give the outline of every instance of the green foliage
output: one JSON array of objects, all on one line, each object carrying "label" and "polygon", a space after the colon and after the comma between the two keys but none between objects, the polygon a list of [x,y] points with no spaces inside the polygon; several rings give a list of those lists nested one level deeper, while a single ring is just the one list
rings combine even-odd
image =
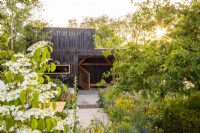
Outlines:
[{"label": "green foliage", "polygon": [[[24,32],[25,36],[22,39],[24,43],[23,44],[22,43],[24,52],[28,46],[29,47],[32,44],[42,40],[49,41],[50,41],[51,37],[50,38],[49,33],[42,33],[41,35],[41,33],[43,29],[43,28],[48,26],[48,23],[40,20],[34,20],[26,24],[24,28]],[[50,47],[50,52],[52,52],[52,48],[50,45],[49,49]],[[45,55],[47,56],[48,59],[50,55],[49,54]],[[18,50],[20,48],[19,46]]]},{"label": "green foliage", "polygon": [[54,72],[56,68],[56,65],[53,63],[51,63],[51,72]]},{"label": "green foliage", "polygon": [[23,39],[24,35],[26,35],[26,33],[24,31],[24,26],[28,21],[28,20],[32,15],[32,10],[37,7],[40,7],[40,2],[37,0],[28,1],[14,0],[10,0],[8,1],[3,1],[0,3],[1,9],[3,16],[5,16],[4,19],[1,19],[2,22],[1,23],[5,34],[4,35],[5,40],[7,40],[3,42],[9,42],[10,46],[10,48],[13,52],[14,49],[16,53],[17,52],[22,51],[20,52],[26,51],[26,46],[25,48],[26,43]]},{"label": "green foliage", "polygon": [[[6,85],[1,86],[0,93],[4,93],[6,95],[1,95],[0,104],[0,120],[1,126],[0,131],[3,132],[37,132],[58,132],[66,130],[66,121],[69,118],[63,119],[53,115],[55,114],[51,111],[44,110],[50,103],[50,99],[54,97],[57,94],[61,95],[61,88],[56,86],[55,84],[51,82],[48,76],[43,76],[47,66],[46,62],[50,59],[46,56],[50,51],[52,49],[48,49],[49,42],[40,42],[35,44],[28,49],[30,51],[28,54],[24,55],[20,53],[13,55],[12,59],[4,64],[3,65],[8,68],[5,74]],[[55,110],[56,106],[56,102],[53,102],[53,109]],[[61,84],[60,84],[64,91],[67,87]],[[55,70],[55,64],[52,64],[52,71]],[[5,89],[5,86],[6,86],[10,89]],[[41,50],[35,50],[39,48]],[[2,111],[6,109],[8,111]],[[60,123],[58,129],[58,123]],[[19,114],[24,114],[23,116]]]},{"label": "green foliage", "polygon": [[[8,20],[8,15],[7,17],[6,13],[0,12],[0,48],[8,46],[9,38],[9,31],[8,33],[9,30],[5,27],[1,25],[5,25],[6,24]],[[0,4],[1,6],[1,2]]]},{"label": "green foliage", "polygon": [[[60,79],[52,79],[50,80],[58,86],[57,89],[59,92],[59,93],[55,99],[57,101],[58,101],[62,100],[63,102],[62,98],[63,99],[62,97],[67,93],[67,86],[64,84],[63,83]],[[65,99],[64,101],[66,101]]]},{"label": "green foliage", "polygon": [[74,81],[74,103],[72,109],[73,107],[73,120],[74,118],[73,122],[74,120],[73,131],[74,133],[78,133],[78,127],[77,129],[78,121],[77,111],[78,105],[77,106],[78,94],[78,90],[77,83],[77,79],[75,76]]},{"label": "green foliage", "polygon": [[200,110],[200,94],[194,94],[190,96],[188,102],[188,109]]},{"label": "green foliage", "polygon": [[[120,129],[124,129],[128,132],[135,128],[141,132],[143,128],[149,131],[163,132],[162,127],[165,132],[199,132],[199,108],[200,74],[200,40],[199,24],[200,18],[200,3],[197,1],[185,1],[181,3],[171,4],[171,0],[166,0],[162,1],[158,0],[146,0],[148,1],[137,3],[134,2],[137,7],[137,11],[135,13],[127,15],[125,18],[117,21],[113,21],[108,19],[100,19],[106,23],[98,26],[98,23],[94,21],[97,19],[87,18],[87,23],[82,23],[84,24],[99,28],[95,37],[95,43],[100,45],[112,48],[113,44],[117,44],[114,39],[116,34],[119,40],[125,36],[126,38],[127,45],[125,45],[126,49],[118,49],[114,51],[115,60],[111,73],[115,75],[116,79],[113,87],[108,90],[99,90],[99,104],[105,108],[105,112],[107,113],[110,120],[120,128],[115,128],[115,132],[124,132]],[[156,28],[162,28],[166,30],[166,33],[161,37],[156,36]],[[113,26],[115,22],[117,26]],[[96,128],[101,128],[101,126]]]},{"label": "green foliage", "polygon": [[[111,50],[103,50],[102,52],[103,56],[108,57],[109,55],[113,55],[112,54]],[[107,47],[107,46],[106,45],[106,47]]]},{"label": "green foliage", "polygon": [[122,39],[121,41],[120,38],[117,36],[115,31],[110,27],[106,25],[102,26],[100,26],[96,32],[95,37],[94,35],[95,43],[96,47],[101,48],[113,48],[111,49],[115,48],[120,47],[121,43],[122,43]]},{"label": "green foliage", "polygon": [[195,110],[191,110],[182,108],[175,107],[173,108],[167,108],[165,112],[163,124],[163,129],[164,127],[165,132],[169,133],[174,132],[199,132],[200,126],[200,115],[199,111]]},{"label": "green foliage", "polygon": [[32,119],[31,121],[31,125],[32,129],[36,129],[38,125],[38,123],[36,119]]},{"label": "green foliage", "polygon": [[74,18],[73,19],[69,19],[68,22],[68,24],[67,24],[69,28],[77,28],[78,26],[77,20]]},{"label": "green foliage", "polygon": [[[144,97],[142,92],[138,93],[134,93],[132,94],[128,92],[121,92],[121,93],[114,88],[115,89],[100,90],[100,94],[99,95],[101,96],[98,102],[100,102],[103,106],[105,110],[105,111],[108,115],[109,120],[114,124],[116,124],[118,128],[117,128],[113,131],[118,132],[125,132],[129,131],[136,132],[140,132],[144,129],[148,130],[149,131],[153,130],[154,127],[158,127],[159,126],[154,123],[158,121],[157,120],[161,118],[161,114],[159,113],[158,112],[156,104],[150,96],[149,94],[145,97]],[[161,104],[157,106],[162,106]],[[157,129],[155,130],[160,130],[158,129]]]},{"label": "green foliage", "polygon": [[45,123],[44,119],[39,119],[38,124],[38,128],[42,130],[46,129],[45,128]]},{"label": "green foliage", "polygon": [[60,117],[63,119],[67,118],[68,114],[63,112],[55,112],[55,116]]},{"label": "green foliage", "polygon": [[11,82],[12,80],[12,73],[9,71],[8,71],[5,76],[6,76],[6,78],[7,82]]},{"label": "green foliage", "polygon": [[97,102],[100,108],[104,107],[104,105],[105,93],[104,89],[98,89],[98,101]]},{"label": "green foliage", "polygon": [[132,126],[128,123],[124,122],[115,123],[105,122],[105,123],[102,121],[98,119],[93,119],[92,121],[91,119],[90,125],[84,129],[83,129],[78,132],[83,133],[140,133],[137,131],[133,130]]},{"label": "green foliage", "polygon": [[26,99],[26,92],[28,91],[24,90],[20,93],[20,99],[23,105],[24,103],[25,105]]},{"label": "green foliage", "polygon": [[124,133],[137,133],[137,131],[134,131],[132,125],[130,123],[126,122],[121,122],[117,124],[118,126],[118,128],[114,129],[117,131],[115,132]]},{"label": "green foliage", "polygon": [[85,28],[97,28],[101,26],[108,25],[113,21],[113,19],[108,17],[107,15],[103,15],[97,18],[89,17],[84,17],[82,22],[80,23],[80,27]]},{"label": "green foliage", "polygon": [[144,90],[150,91],[153,93],[159,91],[161,97],[170,92],[174,92],[188,94],[192,93],[199,90],[199,84],[200,86],[199,77],[200,68],[199,59],[199,50],[198,46],[200,41],[191,40],[191,38],[186,38],[178,37],[169,43],[162,44],[158,44],[154,42],[149,43],[145,45],[133,44],[135,43],[130,43],[127,50],[119,50],[115,55],[115,62],[113,66],[112,73],[118,76],[116,80],[119,88],[131,90],[137,90],[135,91]]},{"label": "green foliage", "polygon": [[5,70],[5,67],[1,65],[3,64],[8,60],[10,60],[13,53],[13,52],[5,50],[1,50],[0,48],[0,80],[4,80],[2,81],[6,80],[4,79],[4,75],[3,71]]}]

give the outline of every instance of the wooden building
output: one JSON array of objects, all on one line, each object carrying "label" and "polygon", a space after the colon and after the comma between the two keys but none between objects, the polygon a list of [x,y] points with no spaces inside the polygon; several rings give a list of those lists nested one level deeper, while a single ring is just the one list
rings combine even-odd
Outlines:
[{"label": "wooden building", "polygon": [[[53,51],[51,57],[54,61],[56,61],[60,62],[60,67],[63,66],[69,67],[66,69],[71,71],[64,73],[60,73],[63,71],[58,71],[58,73],[54,73],[58,76],[66,76],[67,78],[67,83],[69,86],[73,86],[74,78],[76,76],[78,80],[78,84],[80,88],[86,89],[90,89],[90,87],[94,87],[101,79],[102,78],[102,74],[107,71],[112,67],[113,60],[113,56],[111,54],[110,56],[106,58],[102,55],[102,50],[104,49],[96,49],[95,46],[94,41],[95,29],[72,28],[44,28],[43,32],[47,32],[51,37],[51,41],[53,44]],[[109,82],[113,79],[111,77],[107,79],[106,78],[107,82]]]}]

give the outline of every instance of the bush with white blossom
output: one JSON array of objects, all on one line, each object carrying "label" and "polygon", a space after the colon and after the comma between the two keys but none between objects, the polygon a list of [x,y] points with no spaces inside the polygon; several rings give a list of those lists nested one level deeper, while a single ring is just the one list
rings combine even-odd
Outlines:
[{"label": "bush with white blossom", "polygon": [[[52,48],[49,44],[51,43],[42,41],[35,44],[28,48],[29,53],[25,55],[20,53],[13,56],[12,59],[4,64],[7,68],[7,71],[5,73],[5,83],[2,81],[0,81],[0,132],[34,133],[38,133],[49,132],[58,133],[66,131],[67,124],[72,126],[72,122],[70,118],[61,119],[55,115],[55,111],[45,110],[45,106],[46,107],[50,105],[50,99],[60,95],[61,89],[51,82],[49,77],[43,73],[46,71],[53,72],[56,68],[55,63],[47,64],[50,59],[50,53],[52,52]],[[55,110],[56,107],[56,103],[53,101],[52,105]]]}]

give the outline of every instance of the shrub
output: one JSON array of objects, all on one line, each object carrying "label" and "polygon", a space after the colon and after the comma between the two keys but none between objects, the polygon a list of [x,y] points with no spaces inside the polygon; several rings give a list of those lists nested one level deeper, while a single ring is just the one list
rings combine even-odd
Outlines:
[{"label": "shrub", "polygon": [[[141,132],[143,130],[151,131],[153,128],[154,123],[157,117],[160,117],[158,113],[157,115],[155,112],[156,109],[151,98],[149,97],[144,98],[142,95],[142,92],[140,95],[139,93],[131,94],[127,92],[121,92],[123,93],[119,93],[116,97],[112,99],[113,101],[106,109],[105,107],[105,111],[108,115],[109,120],[113,122],[114,123],[116,123],[123,127],[123,128],[117,129],[119,130],[123,130],[124,127],[125,132],[128,128],[131,124],[131,128],[136,130],[132,130],[135,131]],[[121,125],[125,124],[124,125],[124,126]]]},{"label": "shrub", "polygon": [[178,132],[191,133],[195,133],[200,132],[200,112],[195,110],[180,108],[170,108],[170,107],[165,110],[163,121],[163,127],[165,132],[167,133]]},{"label": "shrub", "polygon": [[163,125],[162,125],[165,132],[199,132],[200,130],[200,112],[199,114],[200,106],[200,95],[198,94],[192,94],[191,96],[187,97],[168,98],[166,98],[164,104],[165,102],[163,113],[163,117],[161,121],[162,121]]},{"label": "shrub", "polygon": [[103,108],[104,106],[105,92],[105,90],[103,89],[98,89],[98,98],[99,98],[97,102],[100,108]]},{"label": "shrub", "polygon": [[61,88],[61,95],[60,96],[55,98],[56,101],[65,101],[67,100],[63,99],[63,97],[66,93],[67,88],[66,87],[60,79],[51,79],[51,81]]},{"label": "shrub", "polygon": [[190,96],[188,103],[188,109],[200,110],[200,94],[194,94]]},{"label": "shrub", "polygon": [[[53,132],[61,132],[66,131],[66,126],[72,126],[72,120],[67,116],[64,120],[60,117],[55,116],[55,111],[43,109],[50,104],[50,99],[54,98],[56,95],[59,96],[61,92],[61,88],[55,84],[51,82],[49,77],[43,74],[46,70],[53,72],[56,68],[55,64],[51,62],[51,66],[46,64],[50,58],[50,52],[52,52],[52,48],[48,42],[43,42],[43,41],[35,44],[28,48],[29,53],[25,55],[21,54],[17,54],[13,55],[12,60],[8,61],[3,65],[7,68],[7,72],[5,72],[5,84],[0,86],[0,132],[14,132],[19,133],[26,132],[30,133]],[[53,102],[53,109],[57,108],[55,102]],[[4,83],[0,81],[1,84]]]}]

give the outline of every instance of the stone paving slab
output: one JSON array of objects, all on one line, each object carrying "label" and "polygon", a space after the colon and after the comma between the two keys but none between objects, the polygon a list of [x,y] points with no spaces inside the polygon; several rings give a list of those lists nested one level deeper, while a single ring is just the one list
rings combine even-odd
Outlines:
[{"label": "stone paving slab", "polygon": [[104,122],[106,124],[108,121],[107,117],[105,113],[103,113],[103,109],[99,108],[92,108],[88,109],[79,109],[77,113],[78,117],[79,115],[80,124],[83,128],[87,127],[90,123],[91,120],[96,119],[100,120]]},{"label": "stone paving slab", "polygon": [[98,98],[98,96],[96,95],[84,95],[78,94],[78,103],[76,104],[81,105],[86,105],[93,104],[97,104]]},{"label": "stone paving slab", "polygon": [[103,121],[105,123],[109,122],[108,121],[107,117],[105,113],[103,113],[103,109],[98,107],[97,101],[98,99],[98,90],[96,89],[91,89],[89,90],[79,90],[78,93],[78,100],[77,104],[79,108],[78,113],[77,111],[77,116],[79,116],[80,124],[83,128],[87,127],[90,123],[91,120],[96,119]]}]

